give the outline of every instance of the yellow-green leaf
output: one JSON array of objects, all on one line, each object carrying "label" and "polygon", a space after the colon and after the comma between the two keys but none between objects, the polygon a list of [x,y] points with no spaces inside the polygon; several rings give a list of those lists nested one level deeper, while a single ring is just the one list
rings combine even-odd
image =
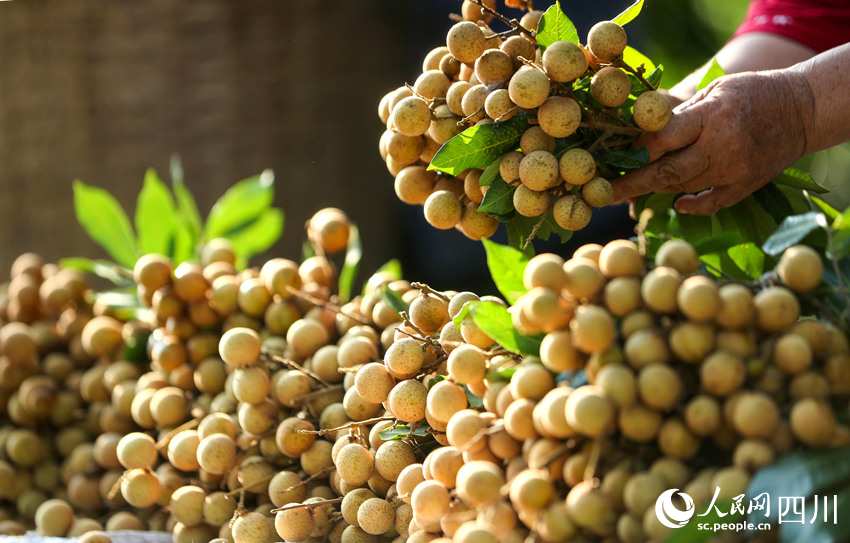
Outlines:
[{"label": "yellow-green leaf", "polygon": [[137,257],[137,251],[134,233],[129,219],[117,200],[105,190],[97,187],[89,186],[79,180],[75,180],[73,184],[74,204],[77,219],[92,239],[102,247],[118,263],[129,268],[134,267]]},{"label": "yellow-green leaf", "polygon": [[167,187],[159,178],[155,170],[151,168],[146,171],[143,187],[138,196],[135,218],[138,250],[142,253],[155,253],[168,256],[176,220],[175,207],[171,193]]}]

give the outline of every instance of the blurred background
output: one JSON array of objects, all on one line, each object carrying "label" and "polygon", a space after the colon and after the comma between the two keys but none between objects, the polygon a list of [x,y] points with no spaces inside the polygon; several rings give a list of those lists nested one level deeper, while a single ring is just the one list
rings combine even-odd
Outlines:
[{"label": "blurred background", "polygon": [[[270,168],[276,173],[276,205],[286,212],[285,233],[274,249],[252,261],[255,265],[274,255],[300,259],[304,222],[321,206],[341,207],[359,225],[365,250],[359,281],[392,257],[400,258],[406,277],[443,289],[472,289],[484,294],[494,290],[487,277],[483,248],[455,231],[436,231],[425,223],[420,207],[409,207],[396,200],[392,179],[378,153],[378,140],[384,128],[376,113],[383,94],[417,78],[426,53],[444,42],[451,12],[460,11],[460,0],[366,0],[332,3],[303,0],[138,0],[131,2],[104,2],[97,0],[17,0],[0,4],[0,269],[5,271],[17,254],[34,250],[50,260],[68,256],[106,257],[75,221],[71,185],[75,178],[111,191],[131,216],[146,168],[154,167],[167,182],[171,156],[181,156],[187,185],[196,196],[202,215],[232,183]],[[708,59],[732,33],[746,8],[746,2],[731,0],[653,0],[627,28],[630,44],[665,66],[664,87],[669,87]],[[561,7],[575,23],[583,40],[593,23],[616,16],[632,0],[565,0]],[[596,217],[591,233],[574,239],[574,243],[628,235],[631,227],[622,208]],[[548,244],[545,248],[570,253],[572,248]],[[536,9],[546,9],[552,2],[537,1]]]}]

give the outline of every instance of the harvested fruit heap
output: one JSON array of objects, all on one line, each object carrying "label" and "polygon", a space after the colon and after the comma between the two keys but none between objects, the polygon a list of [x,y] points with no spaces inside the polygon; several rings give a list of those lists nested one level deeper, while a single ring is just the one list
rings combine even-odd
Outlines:
[{"label": "harvested fruit heap", "polygon": [[360,541],[522,541],[531,533],[543,541],[591,540],[662,541],[669,529],[659,523],[652,504],[665,489],[681,488],[703,508],[719,486],[721,501],[744,493],[753,472],[791,450],[848,445],[850,432],[833,414],[850,389],[850,346],[842,332],[828,322],[800,318],[798,295],[819,285],[821,258],[808,247],[794,246],[780,260],[775,276],[754,284],[724,283],[698,273],[699,261],[687,242],[667,241],[651,267],[630,240],[581,247],[568,261],[549,253],[525,261],[513,250],[521,283],[504,290],[514,304],[468,292],[439,292],[381,271],[369,279],[362,295],[343,305],[336,304],[334,266],[327,255],[347,245],[348,219],[338,210],[322,210],[308,224],[319,255],[297,262],[279,258],[237,274],[226,242],[208,243],[200,265],[183,264],[173,269],[164,257],[145,255],[134,269],[141,300],[150,306],[149,367],[122,359],[145,328],[138,322],[123,323],[87,301],[85,282],[75,273],[24,256],[14,264],[3,325],[3,422],[0,428],[2,533],[16,533],[33,526],[42,535],[104,537],[100,529],[170,530],[175,541]]},{"label": "harvested fruit heap", "polygon": [[[615,21],[604,21],[593,26],[583,47],[573,26],[556,4],[548,12],[530,11],[519,21],[506,19],[494,10],[495,2],[464,1],[462,11],[465,19],[450,28],[445,45],[434,48],[424,59],[422,73],[414,82],[387,93],[380,102],[378,114],[387,127],[380,140],[379,150],[395,180],[395,192],[404,203],[422,205],[427,222],[438,229],[456,228],[474,240],[492,237],[500,221],[513,223],[523,233],[523,244],[535,235],[546,238],[552,230],[564,235],[587,226],[594,208],[609,205],[613,193],[609,179],[646,163],[645,149],[629,149],[640,132],[661,130],[673,115],[666,97],[655,91],[662,74],[647,58],[628,47],[625,29]],[[488,24],[507,23],[509,30],[496,34]],[[629,10],[618,18],[624,25],[634,14]]]}]

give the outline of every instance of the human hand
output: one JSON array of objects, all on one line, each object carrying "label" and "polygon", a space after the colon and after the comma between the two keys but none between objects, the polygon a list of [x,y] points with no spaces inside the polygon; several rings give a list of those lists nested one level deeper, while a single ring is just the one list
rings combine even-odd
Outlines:
[{"label": "human hand", "polygon": [[720,78],[676,108],[669,124],[659,132],[645,133],[637,140],[636,145],[645,145],[649,150],[651,164],[646,168],[633,171],[613,181],[614,204],[649,192],[684,193],[675,203],[676,210],[683,213],[710,214],[736,203],[767,183],[803,154],[806,147],[806,131],[807,117],[810,113],[801,97],[807,96],[799,87],[803,82],[784,72],[763,72],[738,74]]}]

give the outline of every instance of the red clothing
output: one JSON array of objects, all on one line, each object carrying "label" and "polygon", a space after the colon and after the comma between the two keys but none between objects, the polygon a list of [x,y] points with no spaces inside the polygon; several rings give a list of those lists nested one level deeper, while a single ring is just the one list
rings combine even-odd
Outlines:
[{"label": "red clothing", "polygon": [[750,32],[766,32],[784,36],[809,47],[819,53],[850,41],[850,0],[753,0],[749,6],[746,17],[736,31],[735,36]]}]

